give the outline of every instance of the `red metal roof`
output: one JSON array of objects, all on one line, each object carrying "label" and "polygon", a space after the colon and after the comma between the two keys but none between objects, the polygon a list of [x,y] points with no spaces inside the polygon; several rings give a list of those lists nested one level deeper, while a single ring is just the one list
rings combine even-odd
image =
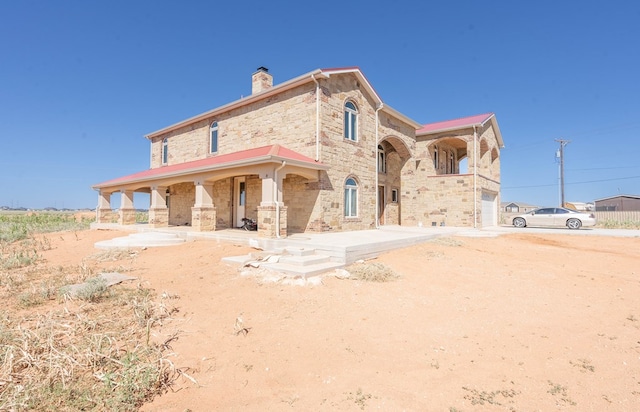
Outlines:
[{"label": "red metal roof", "polygon": [[487,113],[456,119],[426,124],[415,132],[417,134],[430,133],[455,129],[470,127],[483,124],[492,117],[495,113]]},{"label": "red metal roof", "polygon": [[199,172],[203,172],[231,167],[263,163],[285,161],[291,162],[297,165],[314,169],[326,169],[326,166],[308,157],[276,144],[206,158],[194,161],[159,167],[150,169],[104,182],[93,186],[94,189],[99,188],[131,183],[152,179]]}]

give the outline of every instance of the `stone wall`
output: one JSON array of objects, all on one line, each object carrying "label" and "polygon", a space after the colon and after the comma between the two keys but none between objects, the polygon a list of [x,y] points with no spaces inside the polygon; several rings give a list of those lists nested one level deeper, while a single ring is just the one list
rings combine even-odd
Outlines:
[{"label": "stone wall", "polygon": [[186,182],[173,185],[169,188],[170,193],[169,200],[169,225],[177,225],[182,226],[191,224],[192,211],[195,201],[195,185],[192,183]]}]

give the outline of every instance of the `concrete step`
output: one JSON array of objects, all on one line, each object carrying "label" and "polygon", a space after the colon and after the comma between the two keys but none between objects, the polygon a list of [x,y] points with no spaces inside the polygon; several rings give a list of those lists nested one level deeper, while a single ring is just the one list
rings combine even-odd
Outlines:
[{"label": "concrete step", "polygon": [[318,254],[314,249],[292,248],[255,252],[247,255],[228,257],[223,258],[222,261],[241,266],[247,266],[266,269],[277,272],[296,277],[307,277],[317,275],[337,268],[344,267],[343,263],[333,260],[330,256],[323,254]]}]

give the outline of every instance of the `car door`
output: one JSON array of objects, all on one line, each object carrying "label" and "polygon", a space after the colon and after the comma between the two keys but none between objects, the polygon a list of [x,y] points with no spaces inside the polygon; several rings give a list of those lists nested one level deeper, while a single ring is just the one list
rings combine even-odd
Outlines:
[{"label": "car door", "polygon": [[564,226],[566,225],[566,221],[571,217],[571,212],[565,209],[557,208],[556,209],[556,210],[554,222],[554,226]]},{"label": "car door", "polygon": [[543,208],[535,211],[533,213],[528,220],[528,226],[554,226],[555,208]]}]

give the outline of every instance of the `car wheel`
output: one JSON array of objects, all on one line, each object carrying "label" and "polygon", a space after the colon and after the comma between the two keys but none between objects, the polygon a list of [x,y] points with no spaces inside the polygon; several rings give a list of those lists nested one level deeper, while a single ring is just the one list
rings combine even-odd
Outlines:
[{"label": "car wheel", "polygon": [[582,225],[581,221],[577,219],[569,219],[566,224],[566,226],[570,229],[579,229]]},{"label": "car wheel", "polygon": [[513,220],[513,224],[515,227],[522,228],[526,226],[526,222],[525,219],[521,218],[516,218]]}]

